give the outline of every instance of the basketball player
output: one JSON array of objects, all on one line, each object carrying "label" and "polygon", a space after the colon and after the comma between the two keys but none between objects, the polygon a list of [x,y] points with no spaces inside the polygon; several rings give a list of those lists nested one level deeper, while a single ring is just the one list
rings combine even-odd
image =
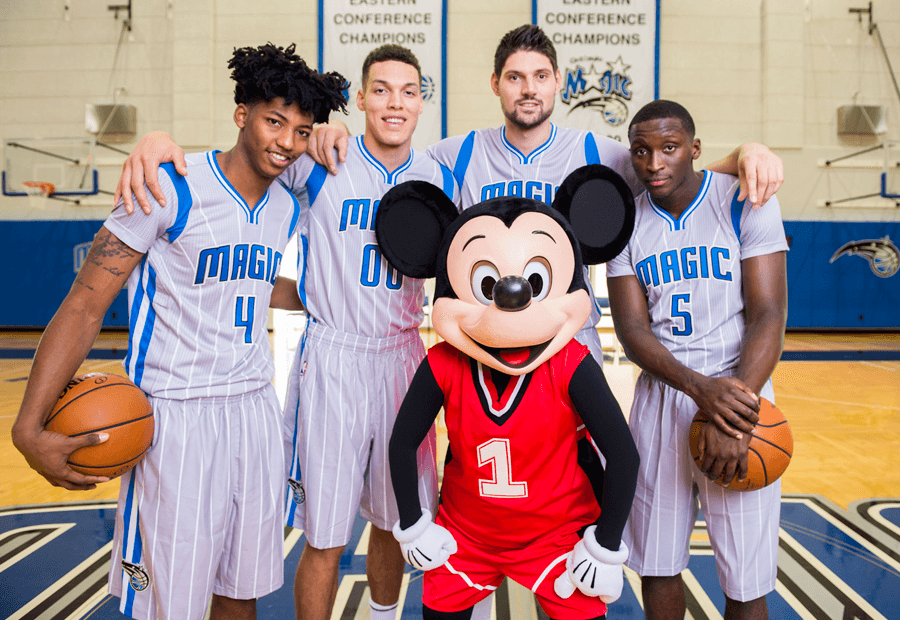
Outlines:
[{"label": "basketball player", "polygon": [[130,378],[149,396],[155,416],[155,442],[140,464],[122,478],[115,530],[109,592],[121,598],[120,611],[134,618],[204,619],[211,598],[211,618],[256,618],[256,598],[278,589],[283,583],[283,419],[271,382],[274,370],[266,326],[269,300],[290,305],[295,284],[276,278],[283,250],[298,225],[299,201],[274,180],[304,152],[313,124],[345,106],[342,76],[316,74],[289,48],[270,45],[236,50],[228,65],[235,81],[237,144],[230,150],[188,156],[189,179],[177,175],[166,165],[160,182],[171,206],[144,217],[129,217],[121,203],[103,225],[71,290],[47,328],[40,343],[13,432],[14,443],[33,467],[54,485],[83,490],[107,479],[77,474],[66,466],[67,457],[77,448],[106,441],[107,433],[72,439],[44,431],[42,426],[58,396],[85,358],[100,329],[105,312],[128,279],[130,315],[129,350],[124,364]]},{"label": "basketball player", "polygon": [[[333,176],[309,157],[301,157],[279,180],[298,196],[303,206],[301,217],[299,297],[310,319],[291,372],[285,409],[289,486],[286,500],[288,525],[304,529],[307,539],[295,576],[294,589],[297,618],[301,620],[328,620],[337,592],[340,556],[349,539],[357,509],[372,524],[366,561],[372,620],[391,620],[395,617],[405,563],[391,530],[398,517],[387,461],[388,440],[400,403],[425,351],[417,330],[423,318],[424,281],[402,277],[389,268],[377,248],[373,226],[378,200],[394,185],[410,180],[426,181],[442,189],[456,203],[458,191],[451,171],[411,148],[412,135],[423,108],[420,65],[414,55],[402,46],[386,45],[372,51],[363,62],[363,85],[357,96],[357,107],[366,114],[365,135],[353,139],[346,159]],[[178,160],[185,155],[166,134],[155,132],[142,139],[124,167],[119,187],[128,187],[129,170],[142,169],[151,185],[156,173],[144,169],[149,161]],[[430,510],[436,493],[434,432],[419,450],[420,496]]]},{"label": "basketball player", "polygon": [[[366,118],[365,134],[352,139],[346,160],[333,176],[306,156],[284,174],[280,181],[297,193],[303,190],[310,207],[302,232],[300,296],[310,318],[291,373],[285,407],[286,436],[289,461],[288,525],[304,529],[307,539],[296,573],[294,588],[297,617],[301,620],[328,620],[337,592],[340,556],[350,539],[357,510],[371,525],[366,568],[372,620],[392,620],[396,614],[405,563],[391,530],[399,516],[389,474],[388,442],[399,407],[425,351],[418,329],[423,319],[424,281],[401,276],[382,259],[373,230],[377,203],[391,187],[408,180],[426,181],[438,187],[454,202],[459,198],[451,172],[411,147],[412,136],[423,107],[420,63],[408,49],[388,44],[372,51],[363,62],[362,83],[355,102]],[[434,428],[418,451],[419,493],[425,509],[433,509],[437,489]]]},{"label": "basketball player", "polygon": [[[617,333],[629,358],[644,369],[637,381],[629,424],[642,459],[637,490],[624,542],[633,550],[627,564],[641,576],[646,617],[652,620],[684,618],[685,600],[680,572],[688,566],[690,538],[699,503],[704,514],[726,600],[725,619],[767,619],[765,595],[775,588],[780,504],[780,481],[755,492],[730,491],[712,482],[721,476],[725,483],[746,476],[750,430],[758,418],[758,395],[774,400],[770,378],[782,351],[786,317],[786,240],[776,198],[757,211],[738,195],[738,180],[733,176],[692,169],[700,153],[700,140],[694,138],[694,122],[683,106],[664,100],[649,103],[634,116],[629,129],[632,164],[646,191],[638,198],[635,230],[626,249],[607,266],[610,305]],[[688,446],[688,427],[699,408],[717,423],[706,425],[700,436],[701,466],[694,464]]]},{"label": "basketball player", "polygon": [[[525,25],[508,32],[501,40],[495,52],[491,88],[499,100],[506,121],[502,127],[480,129],[442,140],[428,148],[427,153],[452,171],[460,187],[461,205],[464,209],[492,197],[508,195],[521,195],[551,203],[557,187],[568,174],[586,164],[601,163],[620,173],[636,194],[644,190],[632,170],[628,148],[620,142],[588,131],[560,127],[549,121],[557,95],[563,84],[553,43],[539,26]],[[782,161],[762,145],[746,144],[709,168],[746,177],[747,194],[758,207],[776,192],[783,179]],[[325,127],[316,128],[310,142],[310,155],[333,170],[336,144],[343,148],[346,127],[337,120]],[[597,327],[601,312],[595,304],[591,318],[575,339],[588,346],[598,363],[604,363]]]}]

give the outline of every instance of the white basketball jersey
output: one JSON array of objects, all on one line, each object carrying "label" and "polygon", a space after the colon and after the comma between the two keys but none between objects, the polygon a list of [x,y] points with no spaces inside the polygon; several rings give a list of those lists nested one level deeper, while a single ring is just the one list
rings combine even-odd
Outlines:
[{"label": "white basketball jersey", "polygon": [[256,205],[250,207],[227,180],[216,162],[215,152],[187,155],[189,177],[179,177],[171,163],[162,165],[159,179],[168,203],[164,209],[154,202],[151,215],[127,215],[120,203],[104,224],[121,241],[145,256],[129,277],[129,349],[124,364],[131,380],[152,396],[173,399],[235,395],[259,389],[271,381],[274,371],[267,330],[268,305],[285,246],[297,226],[300,210],[299,201],[280,184],[274,182]]},{"label": "white basketball jersey", "polygon": [[736,201],[739,188],[737,178],[704,170],[702,187],[690,205],[677,219],[655,204],[646,192],[638,197],[635,229],[627,247],[620,255],[607,264],[607,277],[636,276],[647,296],[652,330],[658,339],[682,364],[707,376],[714,376],[737,365],[745,328],[743,308],[741,260],[788,250],[778,202],[774,197],[761,209],[753,210],[748,201]]},{"label": "white basketball jersey", "polygon": [[[485,200],[500,196],[519,196],[536,199],[550,205],[560,185],[569,174],[580,167],[591,164],[602,164],[614,170],[623,177],[636,195],[643,190],[633,170],[628,147],[617,141],[588,131],[560,127],[551,123],[551,134],[546,142],[527,155],[523,154],[506,139],[505,126],[475,130],[466,135],[445,139],[427,149],[428,154],[451,170],[460,188],[461,206],[465,209]],[[600,309],[593,303],[592,314],[585,327],[596,325],[600,318]],[[585,267],[585,279],[590,289],[590,282]],[[593,291],[588,290],[593,300]]]},{"label": "white basketball jersey", "polygon": [[375,213],[382,196],[395,185],[410,180],[426,181],[442,189],[454,203],[458,202],[458,192],[450,171],[423,154],[411,149],[408,160],[391,173],[366,149],[362,136],[351,138],[345,163],[338,165],[338,175],[328,174],[325,168],[303,155],[280,179],[300,197],[303,210],[300,226],[298,280],[299,296],[312,319],[341,332],[381,339],[420,326],[423,318],[424,281],[403,276],[389,266],[378,248],[374,230]]}]

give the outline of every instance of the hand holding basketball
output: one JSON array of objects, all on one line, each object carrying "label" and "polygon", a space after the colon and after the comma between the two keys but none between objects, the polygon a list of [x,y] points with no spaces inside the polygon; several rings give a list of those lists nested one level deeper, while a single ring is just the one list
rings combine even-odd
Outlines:
[{"label": "hand holding basketball", "polygon": [[689,393],[700,410],[705,412],[722,432],[737,439],[743,434],[751,432],[758,418],[758,406],[755,394],[752,389],[736,377],[705,377],[697,390]]},{"label": "hand holding basketball", "polygon": [[[759,420],[755,426],[749,438],[745,437],[742,441],[747,443],[746,458],[746,477],[741,481],[740,475],[728,476],[732,473],[739,474],[735,469],[727,470],[720,466],[708,472],[717,484],[733,490],[755,490],[765,487],[779,478],[789,465],[793,450],[793,442],[790,428],[782,412],[766,399],[760,398]],[[709,457],[701,460],[699,446],[702,431],[709,421],[709,417],[702,410],[694,418],[690,427],[688,439],[692,457],[701,469],[705,460],[709,465]],[[733,443],[737,440],[726,438]]]},{"label": "hand holding basketball", "polygon": [[86,476],[71,469],[68,464],[68,455],[81,448],[101,443],[109,438],[107,433],[72,438],[42,429],[36,436],[25,433],[13,433],[13,443],[22,454],[30,467],[49,482],[52,486],[64,488],[68,490],[90,490],[96,488],[96,484],[107,481],[106,477]]},{"label": "hand holding basketball", "polygon": [[108,440],[79,448],[68,456],[68,465],[75,471],[86,475],[114,478],[123,474],[136,465],[149,448],[153,438],[154,423],[149,401],[140,389],[127,378],[107,373],[90,373],[75,378],[68,384],[53,409],[45,425],[45,430],[71,437],[81,437],[98,434],[108,434]]}]

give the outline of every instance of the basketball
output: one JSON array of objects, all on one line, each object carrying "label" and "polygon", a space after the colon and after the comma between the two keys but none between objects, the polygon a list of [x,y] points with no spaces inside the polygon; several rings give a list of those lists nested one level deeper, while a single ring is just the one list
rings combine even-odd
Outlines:
[{"label": "basketball", "polygon": [[69,456],[68,464],[72,469],[82,474],[116,478],[136,465],[150,447],[154,431],[154,422],[150,403],[142,391],[127,378],[113,374],[97,372],[75,377],[64,390],[53,409],[45,426],[46,430],[74,437],[106,431],[109,435],[107,442],[78,449]]},{"label": "basketball", "polygon": [[[782,412],[773,404],[764,398],[760,398],[759,420],[752,432],[749,448],[747,478],[741,482],[736,475],[729,485],[722,484],[721,479],[714,481],[726,488],[741,491],[756,490],[769,485],[779,478],[789,465],[793,450],[793,441],[790,428]],[[704,413],[698,412],[690,425],[689,436],[690,452],[696,464],[700,465],[698,445],[700,431],[709,420]]]}]

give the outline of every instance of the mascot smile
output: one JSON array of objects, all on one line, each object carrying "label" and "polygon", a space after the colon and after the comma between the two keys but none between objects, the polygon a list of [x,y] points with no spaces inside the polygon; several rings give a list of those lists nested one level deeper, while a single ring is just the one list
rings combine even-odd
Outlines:
[{"label": "mascot smile", "polygon": [[[507,575],[531,590],[552,620],[588,620],[601,617],[622,591],[622,564],[629,553],[620,540],[634,492],[639,459],[626,423],[597,362],[575,337],[590,317],[593,303],[586,281],[586,265],[602,263],[616,256],[627,243],[634,225],[634,203],[625,182],[612,170],[597,164],[576,170],[561,184],[552,205],[514,195],[484,201],[460,213],[439,189],[421,181],[401,184],[388,192],[379,204],[374,227],[381,251],[394,268],[412,278],[436,277],[432,321],[443,341],[431,349],[419,368],[400,409],[390,443],[391,475],[401,519],[393,529],[409,564],[426,571],[422,590],[426,620],[467,620],[475,603],[489,595]],[[436,519],[420,505],[416,479],[416,450],[443,407],[450,447],[445,464],[440,507]],[[579,465],[577,443],[587,432],[606,461],[606,472],[593,472]]]}]

